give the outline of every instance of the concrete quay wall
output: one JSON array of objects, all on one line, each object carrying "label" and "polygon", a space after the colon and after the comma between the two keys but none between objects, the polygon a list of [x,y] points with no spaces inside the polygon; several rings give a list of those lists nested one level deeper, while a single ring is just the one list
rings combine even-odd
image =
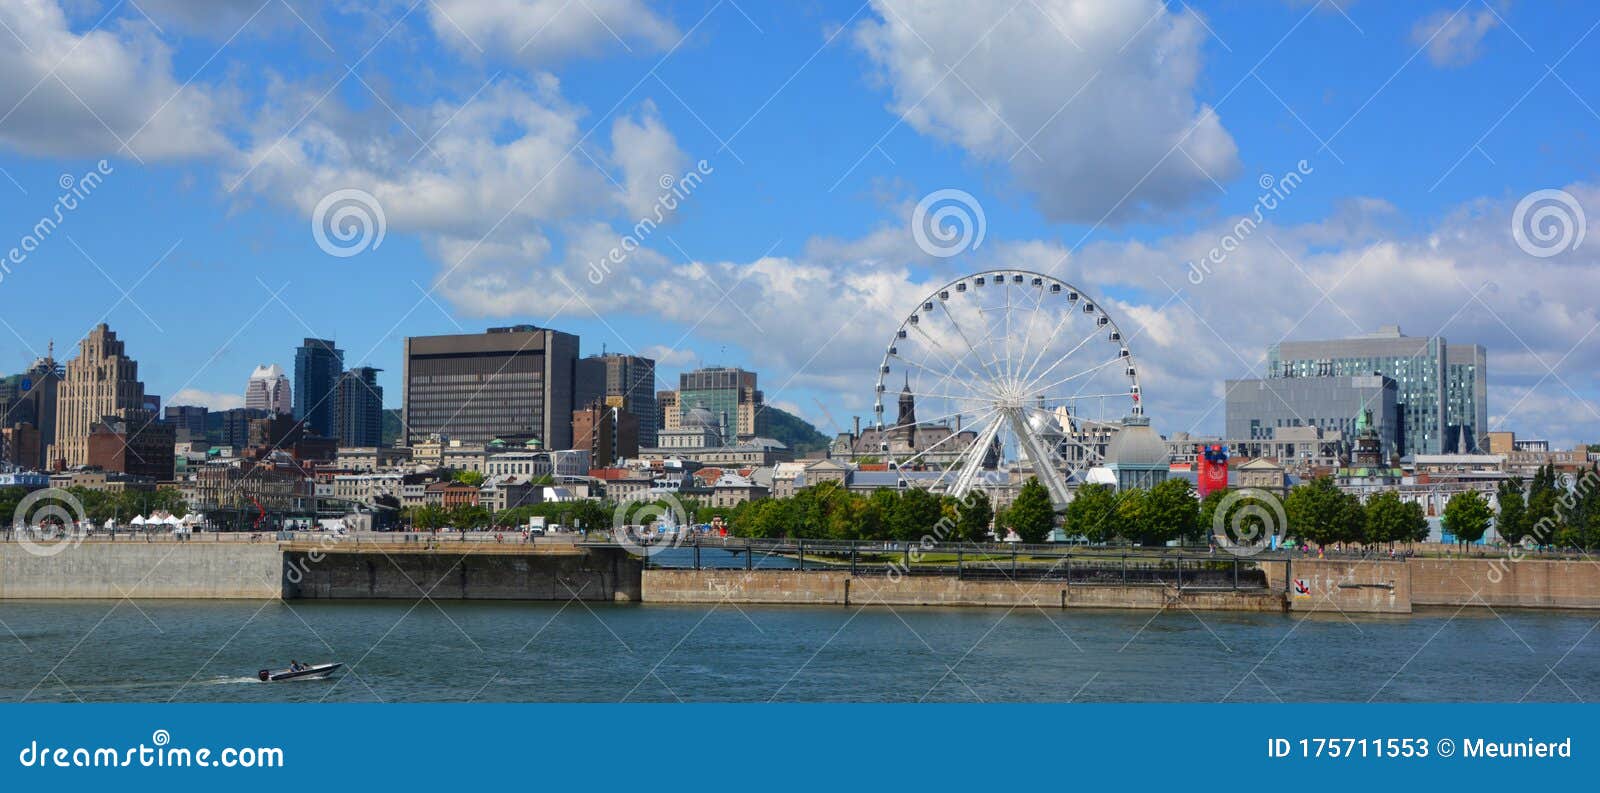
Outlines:
[{"label": "concrete quay wall", "polygon": [[283,554],[283,583],[281,596],[285,599],[415,599],[420,598],[472,600],[639,601],[642,562],[619,550],[593,549],[563,553],[537,552],[452,553],[448,548],[424,553],[386,553],[379,550],[337,550],[328,552],[287,550]]},{"label": "concrete quay wall", "polygon": [[971,606],[1065,608],[1126,608],[1157,609],[1168,607],[1215,610],[1282,611],[1282,596],[1266,592],[1179,590],[1169,586],[1067,586],[1061,582],[1019,582],[984,580],[965,580],[942,576],[851,576],[848,572],[780,570],[652,570],[643,571],[642,596],[646,603],[706,604],[711,603],[801,605]]},{"label": "concrete quay wall", "polygon": [[1260,563],[1270,586],[1285,593],[1288,610],[1298,612],[1314,612],[1403,614],[1412,612],[1411,570],[1405,561],[1365,561],[1322,559],[1293,559],[1288,561],[1264,561]]},{"label": "concrete quay wall", "polygon": [[187,598],[212,599],[276,599],[281,592],[282,556],[275,544],[119,541],[115,542],[89,542],[63,547],[52,555],[37,555],[17,542],[0,542],[0,599]]},{"label": "concrete quay wall", "polygon": [[1416,605],[1586,609],[1600,609],[1600,566],[1590,561],[1556,561],[1525,559],[1413,559],[1409,561],[1412,600]]}]

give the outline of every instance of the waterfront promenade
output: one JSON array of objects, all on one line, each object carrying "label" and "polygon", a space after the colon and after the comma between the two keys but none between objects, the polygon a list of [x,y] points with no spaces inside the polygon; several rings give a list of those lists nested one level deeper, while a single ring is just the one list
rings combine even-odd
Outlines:
[{"label": "waterfront promenade", "polygon": [[217,534],[90,537],[58,546],[0,540],[0,599],[173,598],[216,599],[462,599],[826,605],[1166,608],[1404,614],[1425,606],[1600,609],[1600,567],[1588,561],[1498,557],[1316,558],[1281,553],[1239,557],[1223,552],[1176,552],[1160,549],[1111,549],[1074,546],[939,546],[924,550],[919,544],[778,541],[708,538],[696,544],[633,547],[571,535],[549,537],[487,532],[466,534]]}]

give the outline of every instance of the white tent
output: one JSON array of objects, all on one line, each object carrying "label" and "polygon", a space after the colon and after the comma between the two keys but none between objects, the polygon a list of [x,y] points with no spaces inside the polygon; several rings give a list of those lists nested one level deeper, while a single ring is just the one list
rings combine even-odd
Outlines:
[{"label": "white tent", "polygon": [[179,526],[181,523],[181,519],[174,515],[168,514],[162,521],[165,525],[172,526]]},{"label": "white tent", "polygon": [[109,529],[115,529],[115,524],[114,519],[107,519],[102,528]]},{"label": "white tent", "polygon": [[200,522],[200,517],[192,513],[188,513],[180,520],[183,524],[192,526]]},{"label": "white tent", "polygon": [[141,526],[145,525],[147,521],[145,517],[141,515],[134,517],[130,522],[130,525]]}]

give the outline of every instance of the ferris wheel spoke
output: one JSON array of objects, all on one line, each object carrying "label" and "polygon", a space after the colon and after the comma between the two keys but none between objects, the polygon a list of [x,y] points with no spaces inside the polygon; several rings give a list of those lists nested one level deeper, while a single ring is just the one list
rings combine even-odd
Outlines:
[{"label": "ferris wheel spoke", "polygon": [[959,417],[970,416],[977,413],[977,409],[966,409],[964,410],[957,410],[930,418],[917,417],[915,422],[903,424],[897,422],[891,425],[883,425],[888,430],[899,429],[919,425],[936,425]]},{"label": "ferris wheel spoke", "polygon": [[[1061,318],[1057,322],[1020,379],[1024,383],[1030,382],[1034,372],[1043,360],[1049,349],[1049,342],[1056,337],[1075,314],[1076,302],[1074,301],[1062,314]],[[1081,341],[1062,358],[1068,357],[1099,334],[1099,327],[1092,329],[1090,335]]]},{"label": "ferris wheel spoke", "polygon": [[964,497],[970,489],[979,471],[983,468],[1002,422],[996,421],[987,426],[983,432],[979,434],[958,460],[959,466],[951,466],[959,469],[955,482],[949,492],[958,498]]},{"label": "ferris wheel spoke", "polygon": [[[945,350],[943,345],[919,326],[914,325],[918,333],[926,339],[954,362],[967,370],[973,377],[977,378],[977,382],[992,382],[993,378],[992,374],[980,374],[966,363],[967,355],[959,355]],[[980,366],[983,362],[974,350],[973,356],[978,358]],[[967,347],[971,350],[971,344],[967,341]],[[985,372],[989,371],[985,365]]]},{"label": "ferris wheel spoke", "polygon": [[1116,357],[1043,386],[1030,386],[1030,392],[1047,391],[1081,377],[1093,374],[1114,363],[1127,360],[1120,356]]},{"label": "ferris wheel spoke", "polygon": [[[1028,290],[1036,293],[1032,310],[1029,314],[1024,330],[1024,334],[1021,347],[1021,356],[1014,360],[1014,364],[1010,374],[1012,381],[1021,382],[1022,376],[1023,359],[1031,347],[1032,334],[1036,319],[1039,315],[1039,310],[1042,306],[1044,290],[1042,283],[1037,290]],[[1070,312],[1066,314],[1070,316]]]},{"label": "ferris wheel spoke", "polygon": [[965,329],[955,317],[942,300],[938,304],[972,354],[978,358],[979,363],[983,365],[990,382],[998,382],[999,379],[986,362],[982,360],[982,356],[976,349],[967,335]]},{"label": "ferris wheel spoke", "polygon": [[[1049,367],[1026,383],[1025,388],[1031,391],[1038,391],[1037,384],[1052,373],[1055,369],[1067,361],[1087,344],[1099,335],[1099,328],[1093,328],[1089,334],[1075,344],[1072,348],[1062,355]],[[1041,359],[1043,354],[1041,350]]]},{"label": "ferris wheel spoke", "polygon": [[[969,427],[958,432],[954,430],[944,438],[915,453],[902,461],[896,461],[900,469],[904,470],[906,466],[915,464],[939,447],[958,439],[963,432],[972,431],[976,434],[982,433]],[[999,408],[994,408],[975,418],[973,425],[983,426],[983,423],[993,418],[999,414]]]},{"label": "ferris wheel spoke", "polygon": [[[952,380],[954,376],[954,371],[939,371],[931,368],[920,363],[898,355],[893,358],[927,373],[935,377],[941,378],[941,383],[945,380]],[[981,397],[975,394],[973,398],[977,399]],[[971,372],[970,367],[967,371]]]}]

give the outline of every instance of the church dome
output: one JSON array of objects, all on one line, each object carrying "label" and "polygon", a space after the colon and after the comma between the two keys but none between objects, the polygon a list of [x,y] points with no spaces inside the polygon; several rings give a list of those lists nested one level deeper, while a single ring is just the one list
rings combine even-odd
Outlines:
[{"label": "church dome", "polygon": [[1170,458],[1166,444],[1150,425],[1148,418],[1143,416],[1129,416],[1124,419],[1121,427],[1108,446],[1105,459],[1106,465],[1127,468],[1168,469]]},{"label": "church dome", "polygon": [[681,423],[685,428],[693,428],[714,427],[718,423],[716,417],[706,408],[698,406],[686,412]]}]

